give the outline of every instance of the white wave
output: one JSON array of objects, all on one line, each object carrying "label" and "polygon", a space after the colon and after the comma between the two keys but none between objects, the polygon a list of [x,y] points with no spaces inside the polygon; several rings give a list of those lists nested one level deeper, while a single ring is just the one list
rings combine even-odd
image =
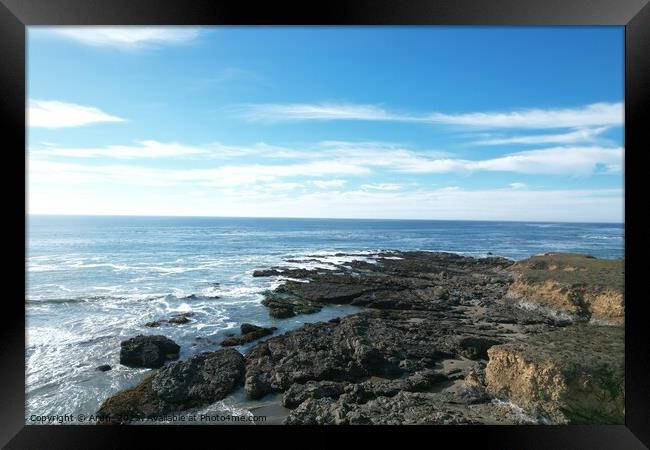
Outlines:
[{"label": "white wave", "polygon": [[218,286],[210,286],[205,288],[204,288],[199,291],[199,295],[206,297],[215,297],[220,296],[220,290]]},{"label": "white wave", "polygon": [[62,270],[57,266],[49,264],[29,264],[28,267],[28,271],[31,272],[42,272],[53,271]]},{"label": "white wave", "polygon": [[623,236],[617,236],[597,235],[584,235],[580,237],[585,239],[602,240],[624,240]]}]

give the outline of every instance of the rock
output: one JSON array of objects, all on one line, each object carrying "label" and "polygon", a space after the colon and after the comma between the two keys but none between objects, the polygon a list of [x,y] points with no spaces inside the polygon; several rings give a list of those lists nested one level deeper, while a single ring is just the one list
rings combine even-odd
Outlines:
[{"label": "rock", "polygon": [[425,369],[430,369],[439,361],[445,358],[460,356],[468,351],[459,344],[463,337],[482,337],[470,325],[464,326],[458,323],[453,314],[442,315],[432,311],[394,311],[371,310],[341,318],[339,322],[305,324],[301,328],[267,340],[254,346],[246,355],[247,365],[245,388],[250,398],[258,398],[271,392],[284,392],[294,384],[315,381],[360,382],[371,376],[390,378],[407,377]]},{"label": "rock", "polygon": [[160,327],[163,323],[178,324],[185,324],[190,322],[189,317],[195,316],[195,312],[186,312],[182,313],[179,313],[172,316],[168,320],[163,319],[155,320],[157,321],[152,321],[145,323],[145,327]]},{"label": "rock", "polygon": [[275,269],[268,269],[264,270],[254,270],[252,274],[253,277],[267,277],[281,275],[282,271]]},{"label": "rock", "polygon": [[[353,261],[339,265],[334,269],[307,270],[286,268],[281,271],[283,276],[291,279],[270,292],[265,293],[263,304],[269,308],[271,316],[278,318],[291,317],[298,314],[317,312],[324,304],[343,303],[382,309],[432,309],[437,302],[459,304],[476,298],[487,299],[497,299],[504,295],[511,278],[503,269],[513,264],[511,260],[495,257],[477,259],[446,253],[422,252],[395,252],[381,254],[376,265],[363,261]],[[272,269],[276,275],[278,269]]]},{"label": "rock", "polygon": [[236,337],[229,337],[223,340],[221,343],[222,346],[232,346],[241,345],[258,339],[265,336],[272,334],[276,327],[266,328],[257,326],[251,324],[245,323],[240,326],[241,335]]},{"label": "rock", "polygon": [[[221,297],[217,295],[214,295],[206,296],[202,295],[191,294],[183,298],[184,300],[188,300],[192,301],[210,299],[218,299]],[[219,284],[220,283],[216,283],[213,285],[218,286]]]},{"label": "rock", "polygon": [[482,359],[487,360],[488,356],[487,352],[490,347],[502,343],[502,341],[490,338],[470,336],[461,338],[459,342],[460,347],[462,350],[461,355],[471,359]]},{"label": "rock", "polygon": [[189,317],[195,316],[193,312],[186,312],[184,313],[180,313],[173,316],[168,320],[169,323],[176,324],[184,324],[190,322]]},{"label": "rock", "polygon": [[103,372],[109,371],[113,368],[111,366],[107,364],[102,364],[104,365],[97,366],[95,370]]},{"label": "rock", "polygon": [[450,403],[445,396],[435,393],[400,392],[391,397],[381,396],[361,404],[348,402],[345,394],[336,399],[328,397],[308,399],[291,411],[284,424],[310,424],[315,425],[338,424],[391,425],[423,424],[434,425],[492,424],[535,423],[534,420],[523,417],[516,412],[491,403],[475,404],[471,405]]},{"label": "rock", "polygon": [[292,408],[296,407],[308,398],[313,398],[317,399],[327,397],[336,398],[344,392],[344,384],[339,382],[323,381],[309,381],[304,384],[294,384],[283,394],[282,402],[285,407]]},{"label": "rock", "polygon": [[179,355],[180,347],[173,341],[161,335],[140,335],[121,342],[120,363],[126,366],[133,367],[157,368],[162,366],[167,361],[173,359],[177,359]]},{"label": "rock", "polygon": [[243,380],[244,368],[244,357],[234,349],[225,349],[218,351],[197,354],[185,361],[173,363],[160,370],[152,380],[152,388],[164,401],[178,405],[183,405],[184,409],[214,402],[223,398],[237,385]]},{"label": "rock", "polygon": [[[381,252],[371,256],[375,261],[356,260],[313,270],[278,267],[254,272],[254,276],[280,276],[284,283],[266,294],[263,303],[273,317],[281,318],[316,312],[330,303],[346,303],[363,307],[362,312],[324,322],[308,323],[297,329],[272,337],[273,329],[242,323],[240,335],[227,337],[221,345],[240,345],[269,335],[269,339],[255,343],[243,358],[237,351],[210,364],[211,355],[170,364],[137,386],[108,399],[102,410],[146,415],[197,407],[219,399],[243,382],[247,396],[255,400],[271,393],[281,393],[284,406],[292,409],[285,423],[294,424],[505,424],[540,423],[622,423],[623,391],[623,327],[597,325],[605,317],[616,318],[623,312],[621,276],[614,273],[618,264],[579,255],[546,254],[516,263],[501,257],[472,258],[441,252]],[[549,282],[551,295],[542,294]],[[576,318],[586,322],[576,325]]]},{"label": "rock", "polygon": [[122,391],[107,399],[100,407],[97,414],[105,421],[121,423],[127,423],[133,419],[157,416],[168,413],[208,405],[222,399],[242,383],[245,366],[243,356],[232,348],[197,354],[185,361],[180,361],[170,364],[154,374],[147,377],[133,388]]},{"label": "rock", "polygon": [[617,327],[579,324],[530,336],[524,341],[494,346],[488,350],[489,361],[485,370],[485,378],[488,392],[492,395],[502,398],[547,417],[555,423],[623,424],[624,420],[624,349],[623,328]]},{"label": "rock", "polygon": [[268,307],[270,311],[270,315],[275,318],[285,318],[292,317],[298,314],[308,314],[315,313],[321,310],[323,306],[308,300],[300,297],[293,293],[290,289],[285,286],[280,286],[272,292],[264,292],[265,297],[261,304]]},{"label": "rock", "polygon": [[[544,255],[515,263],[502,257],[472,258],[446,253],[424,252],[383,252],[373,256],[376,262],[356,261],[339,264],[333,269],[311,270],[274,267],[274,273],[288,279],[272,292],[266,292],[264,303],[273,317],[289,317],[318,309],[329,303],[348,303],[367,308],[362,312],[326,322],[309,324],[254,345],[246,355],[245,391],[253,400],[274,392],[283,393],[283,405],[293,409],[286,421],[291,424],[364,423],[380,424],[451,423],[511,424],[528,423],[619,423],[622,416],[622,363],[608,359],[602,352],[623,353],[622,328],[593,325],[607,314],[597,313],[599,309],[612,311],[611,318],[624,311],[622,300],[616,310],[616,298],[608,290],[619,289],[622,278],[614,272],[620,264],[577,255]],[[525,293],[536,307],[528,307],[513,294],[519,283],[527,283],[535,289],[548,282],[555,283],[575,310],[542,307],[533,293]],[[575,328],[575,316],[581,314],[590,324]]]},{"label": "rock", "polygon": [[266,330],[270,330],[259,326],[247,323],[243,323],[240,327],[240,331],[242,335]]},{"label": "rock", "polygon": [[561,313],[573,321],[595,321],[601,324],[622,325],[624,321],[624,261],[620,259],[611,260],[597,259],[587,255],[550,253],[532,257],[518,262],[509,268],[517,280],[509,288],[507,296],[518,301],[525,307],[532,308],[536,307],[550,315]]}]

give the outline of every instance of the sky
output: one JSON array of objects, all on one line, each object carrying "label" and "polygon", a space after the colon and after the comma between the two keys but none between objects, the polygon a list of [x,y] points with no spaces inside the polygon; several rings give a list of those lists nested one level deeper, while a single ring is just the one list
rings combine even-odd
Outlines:
[{"label": "sky", "polygon": [[601,222],[623,222],[624,197],[624,27],[234,27],[28,27],[27,164],[28,214],[294,217]]}]

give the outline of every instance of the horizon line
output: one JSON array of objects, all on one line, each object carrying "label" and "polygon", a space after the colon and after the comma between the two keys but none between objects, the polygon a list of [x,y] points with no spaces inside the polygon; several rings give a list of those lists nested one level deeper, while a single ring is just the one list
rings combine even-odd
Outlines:
[{"label": "horizon line", "polygon": [[364,220],[375,221],[422,221],[455,222],[500,222],[523,223],[556,223],[579,224],[602,224],[625,225],[625,221],[616,222],[590,221],[548,220],[527,220],[505,219],[434,219],[412,218],[367,218],[347,217],[343,218],[335,217],[307,217],[285,216],[220,216],[214,215],[210,216],[188,215],[149,215],[145,214],[141,215],[131,214],[77,214],[55,213],[25,213],[26,218],[32,216],[76,217],[109,217],[124,218],[128,217],[137,218],[196,218],[205,219],[209,218],[220,219],[261,219],[324,220],[341,220],[360,221]]}]

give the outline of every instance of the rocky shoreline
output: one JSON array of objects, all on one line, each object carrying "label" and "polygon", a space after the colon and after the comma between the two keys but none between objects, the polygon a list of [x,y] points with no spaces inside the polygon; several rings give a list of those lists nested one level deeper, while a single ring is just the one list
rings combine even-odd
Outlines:
[{"label": "rocky shoreline", "polygon": [[[285,424],[431,424],[624,423],[623,260],[603,260],[577,254],[543,254],[518,262],[499,257],[473,258],[447,253],[390,251],[315,270],[276,267],[254,271],[253,277],[276,277],[283,282],[273,291],[265,292],[263,302],[272,317],[279,319],[317,312],[327,304],[349,304],[361,307],[361,312],[326,322],[308,324],[275,337],[273,329],[242,323],[241,335],[229,337],[213,351],[197,354],[184,361],[171,361],[178,352],[161,336],[139,336],[126,343],[129,359],[120,362],[126,365],[151,361],[159,369],[132,388],[118,393],[103,402],[97,414],[113,422],[128,423],[130,418],[140,418],[209,405],[244,387],[247,398],[260,399],[270,394],[281,395],[283,406],[290,410]],[[231,347],[258,340],[244,355]]]}]

